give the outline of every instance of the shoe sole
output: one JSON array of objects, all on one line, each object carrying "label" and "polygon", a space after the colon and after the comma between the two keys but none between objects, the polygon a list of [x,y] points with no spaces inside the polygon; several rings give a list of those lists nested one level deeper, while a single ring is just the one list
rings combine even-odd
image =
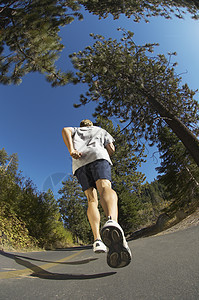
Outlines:
[{"label": "shoe sole", "polygon": [[104,250],[97,250],[95,251],[93,252],[98,254],[99,253],[106,253],[106,251]]},{"label": "shoe sole", "polygon": [[123,237],[122,233],[119,228],[118,228],[114,226],[108,226],[103,229],[102,227],[101,235],[103,243],[106,245],[109,250],[107,254],[107,263],[110,267],[115,268],[119,268],[127,266],[131,261],[131,256],[127,248],[124,247],[123,242]]}]

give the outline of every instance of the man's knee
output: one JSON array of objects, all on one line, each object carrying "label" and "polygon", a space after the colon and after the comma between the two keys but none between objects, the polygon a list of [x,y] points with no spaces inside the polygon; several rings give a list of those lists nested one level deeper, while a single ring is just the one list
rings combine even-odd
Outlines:
[{"label": "man's knee", "polygon": [[90,203],[94,203],[94,201],[97,205],[98,202],[96,189],[91,187],[91,188],[88,189],[84,192],[86,196],[88,201],[88,206]]},{"label": "man's knee", "polygon": [[116,192],[112,189],[112,185],[110,181],[106,179],[101,179],[97,181],[96,184],[98,192],[99,192],[100,198],[101,198],[105,197],[103,196],[108,194],[112,197],[117,197],[117,196]]},{"label": "man's knee", "polygon": [[96,181],[96,185],[98,192],[99,190],[99,193],[105,189],[111,189],[111,185],[112,186],[110,181],[107,179],[99,179]]}]

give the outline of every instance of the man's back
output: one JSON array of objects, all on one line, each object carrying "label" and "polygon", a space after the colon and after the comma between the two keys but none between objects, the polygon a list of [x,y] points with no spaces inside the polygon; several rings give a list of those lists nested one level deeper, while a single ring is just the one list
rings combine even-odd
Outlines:
[{"label": "man's back", "polygon": [[77,127],[72,129],[72,133],[74,148],[78,151],[82,153],[82,157],[77,160],[73,159],[73,173],[80,167],[87,164],[99,159],[105,159],[111,163],[109,164],[112,164],[111,160],[106,148],[106,145],[113,142],[114,140],[110,134],[105,130],[99,127],[94,126],[90,126],[88,127]]}]

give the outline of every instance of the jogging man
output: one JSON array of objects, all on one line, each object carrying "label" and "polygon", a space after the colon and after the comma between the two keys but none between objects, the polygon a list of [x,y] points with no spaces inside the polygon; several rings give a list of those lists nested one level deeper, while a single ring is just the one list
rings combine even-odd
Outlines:
[{"label": "jogging man", "polygon": [[[67,127],[63,128],[62,133],[63,139],[72,158],[72,165],[73,173],[77,178],[88,200],[88,207],[87,214],[94,238],[93,250],[97,253],[106,252],[106,245],[108,249],[107,258],[107,262],[110,267],[116,268],[123,267],[129,264],[131,260],[131,252],[126,241],[123,230],[117,222],[118,218],[118,200],[116,192],[111,188],[111,167],[112,163],[110,157],[115,152],[114,141],[113,137],[105,130],[96,126],[89,120],[82,120],[79,127]],[[100,214],[98,208],[98,198],[97,191],[99,192],[100,202],[108,220],[103,227],[100,234]]]}]

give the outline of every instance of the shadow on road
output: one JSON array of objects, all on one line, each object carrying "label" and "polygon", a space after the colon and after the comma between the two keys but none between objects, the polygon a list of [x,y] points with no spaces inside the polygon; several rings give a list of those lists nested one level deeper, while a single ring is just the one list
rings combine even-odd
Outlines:
[{"label": "shadow on road", "polygon": [[[65,280],[77,280],[94,279],[113,275],[117,273],[118,272],[111,272],[95,274],[88,274],[90,275],[82,274],[64,274],[49,272],[43,269],[39,266],[35,265],[28,261],[27,260],[32,260],[46,262],[58,264],[68,264],[75,265],[89,263],[89,262],[97,260],[99,258],[92,258],[79,261],[71,262],[55,262],[42,260],[34,259],[16,254],[7,253],[0,250],[0,254],[11,259],[15,260],[16,263],[23,266],[28,269],[33,271],[33,272],[30,276],[44,279]],[[25,258],[26,260],[25,260],[21,258]]]},{"label": "shadow on road", "polygon": [[45,271],[45,273],[35,273],[31,274],[31,276],[40,278],[45,279],[62,280],[80,280],[93,279],[105,277],[113,275],[117,273],[118,272],[109,272],[97,274],[91,274],[87,275],[83,274],[66,274],[52,273]]},{"label": "shadow on road", "polygon": [[28,260],[42,262],[55,264],[58,265],[56,264],[71,265],[79,265],[89,263],[89,262],[97,260],[99,258],[90,258],[82,260],[76,261],[66,262],[52,261],[40,259],[33,258],[25,256],[23,256],[16,254],[12,254],[4,252],[1,252],[0,250],[0,254],[13,259],[17,262],[17,259],[19,259],[23,258]]},{"label": "shadow on road", "polygon": [[51,251],[77,251],[89,249],[92,249],[93,246],[91,245],[87,245],[85,246],[77,246],[66,248],[61,248],[59,250],[59,248]]}]

